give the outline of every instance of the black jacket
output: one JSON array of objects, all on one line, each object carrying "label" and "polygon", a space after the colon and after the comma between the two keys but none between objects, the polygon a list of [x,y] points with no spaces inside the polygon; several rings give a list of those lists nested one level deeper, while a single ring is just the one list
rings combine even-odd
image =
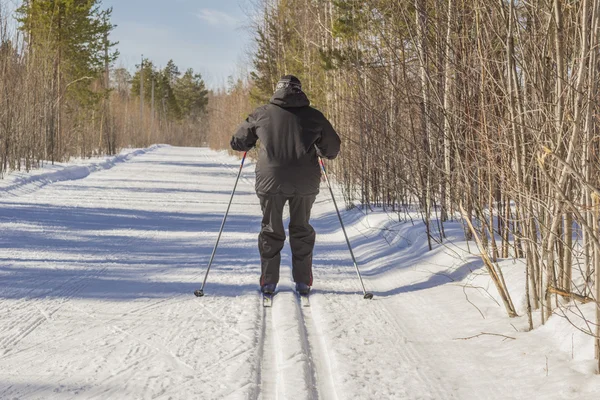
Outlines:
[{"label": "black jacket", "polygon": [[238,151],[249,151],[260,138],[259,157],[256,168],[256,190],[258,194],[314,195],[319,192],[320,172],[318,156],[333,160],[338,154],[340,149],[340,139],[334,129],[321,112],[309,106],[310,102],[303,92],[293,92],[289,87],[275,92],[269,104],[256,109],[237,130],[231,141],[231,148]]}]

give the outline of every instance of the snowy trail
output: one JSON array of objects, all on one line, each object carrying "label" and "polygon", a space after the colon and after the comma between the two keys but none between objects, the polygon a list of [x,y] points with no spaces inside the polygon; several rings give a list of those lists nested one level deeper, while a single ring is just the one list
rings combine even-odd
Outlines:
[{"label": "snowy trail", "polygon": [[[312,220],[318,235],[314,259],[315,282],[309,307],[302,307],[292,287],[289,244],[282,253],[282,277],[272,309],[263,309],[258,290],[259,264],[256,242],[261,220],[251,161],[245,167],[202,299],[191,295],[200,285],[239,167],[239,159],[206,149],[158,147],[77,169],[81,174],[67,175],[52,170],[53,178],[21,178],[0,185],[0,399],[322,399],[485,399],[562,398],[596,399],[600,388],[599,378],[588,375],[585,362],[572,362],[569,355],[556,350],[551,328],[530,333],[515,332],[510,323],[522,328],[523,320],[507,320],[502,310],[480,290],[463,288],[482,265],[476,257],[439,247],[428,253],[422,225],[392,222],[384,212],[366,216],[356,209],[344,211],[344,219],[368,289],[376,295],[372,301],[364,301],[333,206],[325,189],[317,199]],[[481,332],[492,332],[516,338],[509,340],[491,336],[463,340]],[[447,227],[450,237],[461,237],[459,224]]]},{"label": "snowy trail", "polygon": [[[254,245],[255,235],[245,230],[256,223],[256,216],[236,226],[235,221],[227,226],[238,233],[223,243],[223,249],[220,260],[228,267],[212,273],[211,295],[202,300],[190,295],[197,285],[222,217],[221,208],[229,196],[228,189],[214,186],[215,181],[231,188],[234,178],[221,163],[210,162],[213,152],[200,149],[180,149],[164,147],[129,158],[126,162],[113,163],[111,169],[98,169],[82,178],[47,183],[35,189],[26,181],[27,191],[10,186],[11,195],[1,200],[0,221],[2,225],[0,277],[0,398],[177,398],[212,397],[247,398],[257,386],[250,384],[253,372],[250,361],[255,359],[258,305],[255,287],[256,261],[245,256]],[[235,201],[253,203],[252,193],[241,190]]]}]

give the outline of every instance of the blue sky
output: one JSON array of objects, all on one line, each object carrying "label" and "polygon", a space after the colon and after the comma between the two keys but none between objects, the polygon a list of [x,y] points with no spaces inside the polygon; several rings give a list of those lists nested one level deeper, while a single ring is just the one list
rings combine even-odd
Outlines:
[{"label": "blue sky", "polygon": [[102,0],[103,7],[113,6],[113,23],[119,26],[113,31],[112,40],[121,42],[117,47],[122,55],[116,65],[133,70],[140,61],[141,54],[155,62],[159,66],[163,66],[172,58],[183,72],[189,67],[201,73],[208,85],[214,87],[225,83],[229,75],[234,75],[247,59],[247,51],[250,41],[248,10],[250,6],[248,0]]}]

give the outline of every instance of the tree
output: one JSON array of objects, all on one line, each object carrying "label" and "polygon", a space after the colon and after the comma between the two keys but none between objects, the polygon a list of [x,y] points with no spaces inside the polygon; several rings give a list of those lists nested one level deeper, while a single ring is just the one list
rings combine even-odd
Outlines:
[{"label": "tree", "polygon": [[[158,81],[158,73],[154,64],[151,60],[146,58],[142,60],[143,64],[143,72],[142,74],[144,82],[144,101],[146,104],[150,104],[152,98],[151,90],[153,81]],[[140,97],[140,70],[138,64],[138,68],[131,79],[131,95],[134,97]]]},{"label": "tree", "polygon": [[193,69],[188,69],[183,76],[176,81],[174,87],[174,94],[183,117],[191,117],[196,119],[205,112],[205,109],[208,102],[208,92],[206,89],[205,84],[200,74],[195,74]]},{"label": "tree", "polygon": [[181,75],[179,69],[175,64],[173,60],[169,60],[166,66],[163,71],[163,73],[165,76],[169,85],[172,87],[176,84],[177,80]]},{"label": "tree", "polygon": [[131,90],[132,80],[132,76],[128,70],[124,68],[118,68],[113,71],[112,78],[112,83],[111,85],[121,97],[127,96]]},{"label": "tree", "polygon": [[106,40],[114,27],[110,22],[112,9],[102,9],[98,0],[25,0],[17,11],[21,31],[25,32],[30,51],[38,56],[47,58],[53,66],[51,94],[53,101],[52,120],[49,127],[49,145],[48,150],[52,159],[63,156],[63,125],[64,112],[76,113],[80,110],[88,111],[98,106],[104,95],[102,91],[94,90],[92,83],[101,78],[107,63],[111,63],[117,58],[117,52],[110,50],[117,44]]}]

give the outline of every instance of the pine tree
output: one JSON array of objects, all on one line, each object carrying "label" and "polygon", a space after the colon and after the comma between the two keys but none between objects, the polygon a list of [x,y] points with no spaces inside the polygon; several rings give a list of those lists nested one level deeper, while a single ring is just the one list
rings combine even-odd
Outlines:
[{"label": "pine tree", "polygon": [[166,66],[163,71],[164,74],[170,86],[173,87],[181,74],[178,67],[177,67],[172,59],[170,60],[169,60]]},{"label": "pine tree", "polygon": [[[152,81],[158,81],[158,73],[152,61],[146,58],[147,59],[143,59],[143,65],[144,93],[144,100],[146,104],[150,104],[151,100],[151,93]],[[131,93],[132,97],[140,97],[140,72],[139,67],[131,79]]]},{"label": "pine tree", "polygon": [[105,96],[105,91],[94,90],[92,83],[101,78],[107,65],[116,59],[117,53],[111,49],[117,44],[108,41],[108,36],[114,27],[110,22],[112,8],[102,10],[100,0],[24,0],[17,12],[20,29],[25,32],[29,50],[39,58],[46,57],[52,68],[52,104],[55,104],[49,128],[48,152],[52,159],[61,158],[65,152],[62,146],[64,141],[62,121],[64,112],[72,113],[83,112],[97,107]]},{"label": "pine tree", "polygon": [[176,77],[179,73],[177,67],[173,68],[174,64],[170,61],[165,68],[158,73],[158,83],[157,88],[158,98],[161,99],[163,112],[167,120],[177,120],[181,119],[181,111],[173,90],[172,83],[176,82]]},{"label": "pine tree", "polygon": [[208,92],[206,89],[205,84],[200,74],[195,74],[193,69],[188,69],[182,77],[177,80],[174,86],[174,94],[181,111],[183,117],[191,117],[196,119],[205,112],[205,109],[208,102]]}]

